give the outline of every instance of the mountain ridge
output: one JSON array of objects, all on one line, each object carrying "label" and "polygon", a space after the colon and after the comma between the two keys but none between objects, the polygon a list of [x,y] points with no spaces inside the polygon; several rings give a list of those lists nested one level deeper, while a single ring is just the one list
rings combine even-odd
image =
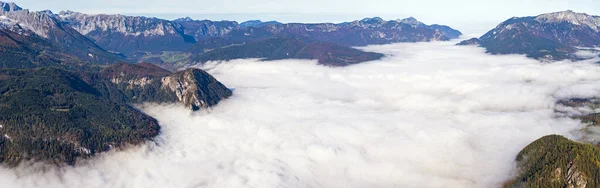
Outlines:
[{"label": "mountain ridge", "polygon": [[600,43],[600,17],[571,11],[564,11],[556,12],[527,17],[513,17],[501,23],[495,28],[491,30],[479,38],[475,38],[459,43],[459,45],[479,45],[486,48],[487,52],[493,54],[524,54],[532,58],[547,61],[563,60],[567,59],[574,60],[582,59],[576,55],[579,47],[597,47]]}]

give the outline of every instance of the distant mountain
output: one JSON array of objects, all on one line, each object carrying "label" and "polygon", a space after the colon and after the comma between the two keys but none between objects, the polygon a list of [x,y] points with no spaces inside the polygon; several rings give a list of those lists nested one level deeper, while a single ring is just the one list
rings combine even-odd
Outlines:
[{"label": "distant mountain", "polygon": [[68,71],[60,68],[50,67],[34,69],[0,69],[0,164],[15,166],[22,162],[42,162],[58,164],[73,164],[77,161],[111,149],[140,144],[157,136],[161,129],[156,120],[131,107],[128,103],[154,102],[165,103],[181,103],[193,110],[207,108],[230,96],[231,91],[205,72],[198,69],[189,69],[175,74],[151,64],[131,64],[122,63],[97,71]]},{"label": "distant mountain", "polygon": [[174,22],[180,24],[184,29],[184,33],[195,38],[196,40],[200,40],[217,37],[222,37],[226,35],[233,30],[240,27],[238,23],[234,21],[221,21],[199,20],[194,20],[188,17],[174,20]]},{"label": "distant mountain", "polygon": [[263,22],[260,20],[251,20],[244,22],[240,24],[241,29],[242,28],[255,27],[261,27],[269,25],[281,25],[282,23],[275,21],[271,21]]},{"label": "distant mountain", "polygon": [[211,50],[205,53],[198,53],[198,55],[192,56],[190,61],[196,63],[203,63],[209,61],[227,60],[247,58],[261,58],[265,60],[298,59],[317,59],[319,64],[330,66],[345,66],[362,62],[376,60],[382,58],[383,54],[368,52],[364,52],[360,50],[328,43],[309,41],[296,38],[272,38],[264,40],[252,42],[240,45],[235,45]]},{"label": "distant mountain", "polygon": [[575,54],[579,47],[588,47],[592,48],[600,46],[600,17],[571,11],[559,12],[544,14],[534,17],[518,17],[512,18],[502,23],[478,39],[471,39],[468,41],[463,41],[460,45],[479,45],[486,48],[489,53],[496,54],[525,54],[529,57],[544,60],[579,59]]},{"label": "distant mountain", "polygon": [[0,28],[6,29],[18,34],[28,36],[35,36],[43,39],[47,41],[58,50],[68,52],[72,55],[84,61],[99,64],[110,64],[122,61],[123,59],[117,55],[106,51],[97,45],[92,41],[75,30],[65,25],[56,15],[49,11],[32,12],[26,9],[23,9],[13,3],[6,3],[0,2],[0,4],[3,8],[0,12]]},{"label": "distant mountain", "polygon": [[[413,18],[409,18],[401,20],[384,21],[383,19],[377,17],[375,18],[366,18],[359,21],[349,22],[338,24],[327,23],[313,24],[292,23],[286,24],[272,24],[259,27],[250,27],[237,29],[222,37],[218,42],[224,45],[238,44],[260,40],[267,38],[279,37],[306,38],[311,40],[335,44],[345,46],[362,46],[376,44],[385,44],[397,42],[413,42],[442,41],[456,38],[462,34],[460,32],[449,27],[440,25],[427,25],[420,22]],[[194,47],[207,49],[214,48],[216,43],[214,39],[198,40],[198,46]]]},{"label": "distant mountain", "polygon": [[[381,58],[381,54],[366,53],[349,47],[354,46],[362,46],[374,44],[386,44],[396,42],[417,42],[455,39],[462,33],[447,26],[437,25],[426,25],[413,18],[387,21],[377,18],[367,18],[359,21],[337,24],[328,23],[316,24],[303,24],[299,23],[281,24],[270,24],[259,27],[243,27],[233,30],[223,37],[200,40],[188,51],[196,55],[192,58],[192,62],[204,62],[212,60],[226,60],[240,58],[246,58],[287,59],[291,58],[310,59],[318,59],[321,64],[335,66],[343,66]],[[289,39],[301,39],[300,41]],[[301,46],[310,48],[298,48]],[[256,24],[256,21],[249,24]]]},{"label": "distant mountain", "polygon": [[97,15],[91,15],[70,11],[62,11],[58,16],[69,26],[93,40],[100,46],[108,50],[122,53],[130,56],[134,56],[133,52],[148,52],[171,51],[176,51],[187,48],[193,45],[196,41],[193,36],[187,35],[183,26],[180,24],[161,19],[136,16],[110,15],[101,14]]},{"label": "distant mountain", "polygon": [[325,43],[330,43],[343,46],[363,46],[373,44],[384,44],[396,42],[419,42],[426,41],[447,40],[461,36],[460,32],[449,27],[440,25],[426,25],[413,18],[409,18],[402,20],[384,21],[380,18],[371,18],[349,23],[333,24],[328,23],[318,24],[303,24],[299,23],[283,24],[275,21],[265,22],[254,20],[238,24],[237,22],[223,21],[195,20],[188,17],[171,21],[154,18],[139,17],[116,15],[90,15],[69,11],[60,13],[58,17],[81,33],[92,39],[104,48],[113,51],[123,53],[133,60],[155,60],[148,57],[154,54],[169,51],[176,51],[183,52],[190,48],[195,52],[202,52],[232,45],[259,41],[275,37],[304,38]]},{"label": "distant mountain", "polygon": [[600,148],[594,145],[578,143],[567,139],[561,136],[553,135],[546,136],[535,141],[523,149],[518,155],[516,159],[518,167],[518,173],[514,179],[504,184],[504,187],[508,188],[543,187],[571,187],[575,188],[584,187],[596,187],[600,186]]}]

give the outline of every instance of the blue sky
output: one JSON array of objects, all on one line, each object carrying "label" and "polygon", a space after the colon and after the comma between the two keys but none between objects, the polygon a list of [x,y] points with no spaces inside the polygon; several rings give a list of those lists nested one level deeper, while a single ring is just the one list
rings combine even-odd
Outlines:
[{"label": "blue sky", "polygon": [[355,20],[360,18],[377,16],[387,19],[394,19],[412,16],[428,24],[438,23],[475,30],[470,26],[475,24],[488,27],[514,16],[531,16],[549,12],[568,10],[596,15],[600,15],[600,0],[460,0],[300,0],[183,0],[85,0],[15,0],[14,2],[25,8],[33,10],[40,10],[49,9],[55,12],[63,10],[71,10],[89,13],[102,13],[152,16],[170,19],[188,16],[197,19],[226,20],[244,21],[252,19],[277,20],[284,22],[339,22]]}]

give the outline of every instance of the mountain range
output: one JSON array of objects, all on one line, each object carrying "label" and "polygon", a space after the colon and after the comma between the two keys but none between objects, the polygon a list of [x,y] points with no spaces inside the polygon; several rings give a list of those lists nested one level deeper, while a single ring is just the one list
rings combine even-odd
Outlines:
[{"label": "mountain range", "polygon": [[[253,20],[247,22],[195,20],[188,17],[174,20],[136,16],[98,14],[94,15],[68,11],[56,14],[50,11],[30,11],[12,3],[0,2],[0,115],[0,163],[15,167],[24,162],[41,162],[73,165],[78,161],[115,148],[122,148],[150,141],[160,133],[159,122],[129,105],[147,102],[162,103],[178,103],[192,110],[208,109],[234,94],[231,90],[203,70],[187,67],[211,61],[224,61],[246,58],[258,58],[263,60],[298,59],[316,60],[318,64],[335,67],[351,65],[383,58],[383,54],[362,51],[352,47],[401,42],[447,41],[458,38],[462,33],[450,27],[442,25],[427,25],[413,18],[386,21],[377,17],[341,23],[319,23],[311,24]],[[459,45],[479,45],[492,54],[525,54],[530,57],[543,60],[582,59],[576,52],[583,49],[600,51],[600,17],[569,11],[564,11],[531,17],[511,18],[479,38],[462,41]],[[505,187],[565,187],[581,185],[597,186],[599,151],[595,146],[568,140],[559,136],[547,136],[529,145],[515,158],[520,171],[514,179],[506,183]],[[584,117],[572,117],[597,126],[599,114],[591,114]],[[556,181],[540,182],[538,178],[549,178]]]},{"label": "mountain range", "polygon": [[[22,35],[41,38],[48,42],[56,53],[68,52],[79,60],[101,64],[113,64],[119,62],[137,62],[144,61],[159,54],[167,52],[172,55],[179,56],[186,54],[196,57],[205,52],[235,45],[242,45],[275,38],[301,39],[321,49],[332,49],[331,46],[335,46],[336,54],[349,54],[358,56],[350,59],[356,60],[371,55],[358,53],[352,46],[362,46],[374,44],[384,44],[396,42],[418,42],[448,40],[456,38],[463,34],[447,26],[437,25],[427,25],[411,17],[406,19],[386,21],[380,18],[367,18],[362,20],[337,24],[329,23],[308,24],[296,23],[290,23],[286,24],[274,21],[264,22],[257,20],[253,20],[242,23],[231,21],[194,20],[189,17],[171,20],[139,16],[97,14],[93,15],[70,11],[62,11],[57,14],[50,11],[31,11],[24,9],[13,3],[2,3],[3,9],[0,18],[0,28]],[[322,57],[322,54],[309,54],[302,57]],[[336,65],[353,64],[357,62],[344,62]],[[179,63],[171,63],[165,67],[174,67]],[[57,64],[50,62],[41,62],[37,64]],[[228,59],[221,57],[217,57],[213,60]],[[194,62],[191,58],[184,62]],[[312,49],[304,52],[317,52]],[[365,61],[374,60],[366,57]],[[231,54],[226,56],[232,57],[237,55]],[[347,57],[333,58],[331,59],[342,59]],[[25,59],[36,59],[31,56]],[[39,52],[44,50],[34,49]]]}]

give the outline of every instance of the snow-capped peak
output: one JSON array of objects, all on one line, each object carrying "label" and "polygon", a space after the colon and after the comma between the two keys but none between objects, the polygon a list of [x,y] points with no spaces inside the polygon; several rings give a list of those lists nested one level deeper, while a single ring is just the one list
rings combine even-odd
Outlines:
[{"label": "snow-capped peak", "polygon": [[600,17],[594,16],[589,15],[584,13],[577,13],[571,10],[556,12],[553,13],[543,14],[536,17],[536,20],[543,23],[547,23],[568,22],[577,25],[585,25],[597,31],[599,30],[600,26]]},{"label": "snow-capped peak", "polygon": [[2,7],[2,11],[6,12],[15,11],[23,10],[23,9],[14,3],[12,2],[4,2],[0,1],[0,6]]}]

